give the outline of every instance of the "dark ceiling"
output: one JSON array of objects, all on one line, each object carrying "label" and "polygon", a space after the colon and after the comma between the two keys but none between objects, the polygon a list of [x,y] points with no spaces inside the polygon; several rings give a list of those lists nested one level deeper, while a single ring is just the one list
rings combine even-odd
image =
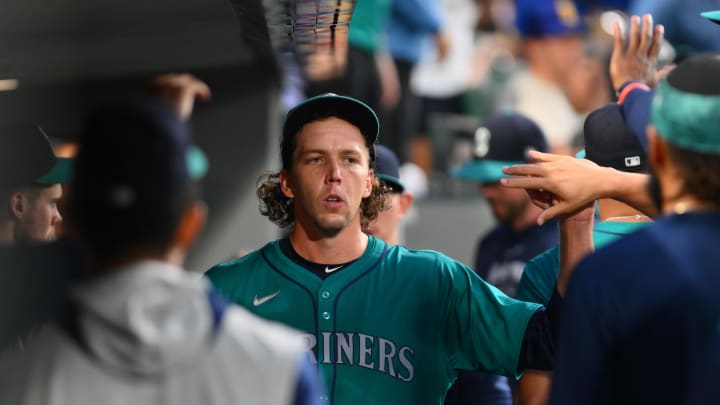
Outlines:
[{"label": "dark ceiling", "polygon": [[237,81],[247,81],[251,87],[269,83],[277,79],[277,73],[260,0],[211,0],[21,0],[0,0],[0,79],[17,79],[20,85],[16,91],[0,92],[0,121],[35,121],[45,126],[48,132],[59,137],[72,137],[85,111],[98,101],[141,89],[143,82],[156,73],[171,71],[189,71],[214,84],[216,97],[233,97],[224,88],[238,91]]}]

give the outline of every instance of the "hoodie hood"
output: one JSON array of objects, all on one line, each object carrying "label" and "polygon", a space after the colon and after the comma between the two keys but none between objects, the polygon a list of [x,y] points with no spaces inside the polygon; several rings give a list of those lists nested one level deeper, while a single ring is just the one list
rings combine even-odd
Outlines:
[{"label": "hoodie hood", "polygon": [[181,370],[207,354],[211,346],[214,333],[213,311],[208,299],[208,284],[199,280],[202,275],[190,273],[164,262],[154,261],[144,261],[114,271],[87,281],[73,289],[72,298],[78,308],[77,314],[79,330],[91,355],[105,366],[124,372],[143,376],[162,375]]}]

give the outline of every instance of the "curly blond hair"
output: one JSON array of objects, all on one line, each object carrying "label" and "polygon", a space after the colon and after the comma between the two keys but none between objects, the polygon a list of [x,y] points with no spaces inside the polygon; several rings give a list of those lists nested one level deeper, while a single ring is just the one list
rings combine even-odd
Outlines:
[{"label": "curly blond hair", "polygon": [[[294,200],[284,195],[280,187],[280,172],[265,172],[258,179],[256,186],[256,193],[260,201],[259,209],[261,214],[268,217],[270,221],[282,228],[291,227],[295,223],[294,212]],[[389,208],[390,203],[387,197],[390,189],[382,184],[376,177],[373,182],[371,194],[367,197],[362,199],[360,207],[360,213],[361,227],[364,229],[377,217],[379,213]]]}]

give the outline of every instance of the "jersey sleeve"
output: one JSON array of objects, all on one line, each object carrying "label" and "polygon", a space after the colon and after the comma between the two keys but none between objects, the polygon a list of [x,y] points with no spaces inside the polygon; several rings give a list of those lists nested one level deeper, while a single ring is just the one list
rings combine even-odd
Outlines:
[{"label": "jersey sleeve", "polygon": [[539,309],[540,305],[516,300],[507,296],[498,289],[487,283],[479,277],[467,266],[446,257],[441,257],[442,285],[446,315],[445,342],[451,369],[461,369],[476,370],[516,377],[518,373],[518,359],[527,323],[533,314]]},{"label": "jersey sleeve", "polygon": [[518,288],[517,295],[517,299],[524,301],[547,305],[551,299],[559,271],[559,251],[557,247],[553,247],[535,257],[527,263],[523,272]]},{"label": "jersey sleeve", "polygon": [[298,377],[293,401],[293,405],[311,405],[320,404],[320,397],[322,392],[317,370],[311,363],[307,356],[303,356],[298,367]]}]

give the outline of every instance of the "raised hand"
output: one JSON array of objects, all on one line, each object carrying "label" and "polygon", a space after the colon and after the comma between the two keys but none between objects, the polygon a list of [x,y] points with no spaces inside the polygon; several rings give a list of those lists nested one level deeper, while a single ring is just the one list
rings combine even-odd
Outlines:
[{"label": "raised hand", "polygon": [[635,80],[641,81],[652,87],[656,84],[656,70],[657,60],[664,34],[664,27],[660,24],[653,26],[653,20],[651,14],[646,14],[641,18],[633,15],[630,20],[630,26],[626,43],[624,45],[622,29],[619,21],[614,23],[614,44],[609,69],[611,79],[614,90],[618,91],[621,85],[628,81]]}]

